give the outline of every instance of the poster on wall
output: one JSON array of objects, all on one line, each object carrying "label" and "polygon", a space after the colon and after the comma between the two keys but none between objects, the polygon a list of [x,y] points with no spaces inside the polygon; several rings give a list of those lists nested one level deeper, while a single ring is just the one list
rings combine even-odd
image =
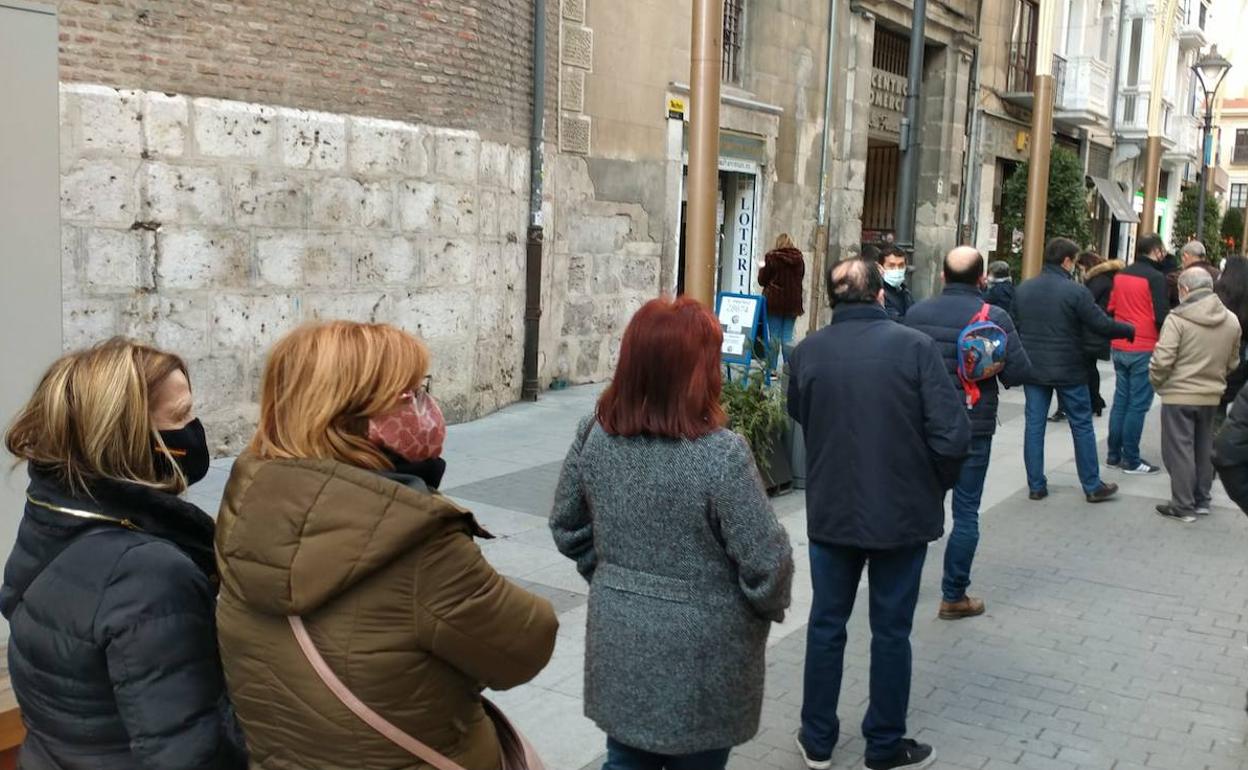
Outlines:
[{"label": "poster on wall", "polygon": [[766,345],[768,330],[762,322],[765,317],[765,300],[762,296],[728,292],[722,292],[717,297],[716,314],[723,331],[724,339],[721,351],[721,358],[727,363],[749,366],[753,357],[755,339],[761,334]]}]

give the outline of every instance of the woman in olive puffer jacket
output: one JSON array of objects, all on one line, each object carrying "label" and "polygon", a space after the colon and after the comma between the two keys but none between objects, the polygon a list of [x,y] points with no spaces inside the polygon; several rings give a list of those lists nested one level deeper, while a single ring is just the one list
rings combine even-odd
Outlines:
[{"label": "woman in olive puffer jacket", "polygon": [[508,689],[536,677],[552,655],[557,623],[551,604],[504,580],[486,561],[473,539],[488,536],[469,513],[435,491],[437,480],[426,472],[428,457],[440,453],[439,423],[414,416],[430,399],[420,391],[429,360],[421,342],[394,327],[338,322],[296,330],[275,346],[265,372],[258,433],[234,467],[219,517],[217,544],[222,580],[218,620],[225,674],[257,769],[402,770],[427,766],[358,719],[321,681],[295,640],[288,616],[301,616],[319,654],[354,695],[392,724],[467,769],[497,770],[502,756],[494,725],[482,706],[483,688]]}]

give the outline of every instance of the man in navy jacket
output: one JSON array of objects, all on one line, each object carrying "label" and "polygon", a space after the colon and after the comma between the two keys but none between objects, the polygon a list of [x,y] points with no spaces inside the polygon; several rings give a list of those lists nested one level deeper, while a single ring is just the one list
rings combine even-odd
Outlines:
[{"label": "man in navy jacket", "polygon": [[1079,249],[1074,242],[1064,238],[1054,238],[1045,246],[1043,270],[1040,275],[1024,282],[1017,290],[1014,308],[1014,319],[1032,364],[1025,386],[1025,422],[1024,457],[1031,501],[1048,497],[1047,478],[1044,471],[1044,444],[1048,410],[1055,392],[1067,413],[1074,446],[1078,475],[1088,503],[1100,503],[1112,498],[1118,490],[1117,484],[1103,482],[1101,478],[1084,355],[1084,341],[1089,334],[1111,339],[1134,339],[1137,330],[1130,325],[1113,321],[1096,305],[1089,290],[1073,281],[1072,274]]},{"label": "man in navy jacket", "polygon": [[808,337],[792,354],[788,411],[803,427],[807,456],[807,512],[814,597],[808,629],[802,724],[797,741],[809,768],[828,768],[839,736],[837,713],[848,621],[863,568],[868,568],[872,635],[870,703],[863,726],[867,769],[914,767],[930,761],[932,748],[905,738],[911,671],[910,635],[927,544],[943,535],[945,491],[954,484],[969,447],[971,430],[961,394],[954,388],[935,342],[930,337],[890,320],[883,306],[883,280],[878,266],[860,259],[834,264],[827,281],[834,311],[832,324]]},{"label": "man in navy jacket", "polygon": [[[1007,333],[1005,366],[1000,375],[977,383],[980,393],[978,401],[968,410],[972,431],[970,453],[952,490],[953,527],[945,551],[940,618],[950,620],[981,615],[985,609],[984,601],[966,594],[979,537],[979,509],[989,464],[993,437],[996,429],[999,398],[998,380],[1007,387],[1022,385],[1029,372],[1031,364],[1008,312],[1000,307],[989,306],[988,319]],[[946,256],[943,268],[945,287],[942,294],[919,303],[911,309],[905,320],[907,325],[928,335],[937,343],[951,380],[960,390],[958,340],[962,332],[987,304],[981,292],[985,282],[984,259],[973,247],[958,247]]]}]

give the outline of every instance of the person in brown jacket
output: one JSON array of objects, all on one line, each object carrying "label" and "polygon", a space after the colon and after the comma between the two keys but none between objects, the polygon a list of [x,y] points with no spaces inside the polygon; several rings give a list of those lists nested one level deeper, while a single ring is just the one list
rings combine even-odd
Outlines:
[{"label": "person in brown jacket", "polygon": [[764,265],[759,272],[758,281],[762,287],[767,306],[767,319],[770,342],[768,350],[768,368],[774,371],[778,362],[778,356],[782,349],[788,354],[791,350],[797,318],[804,314],[803,293],[803,284],[805,269],[803,254],[796,246],[788,234],[781,234],[778,238],[774,249],[767,253]]},{"label": "person in brown jacket", "polygon": [[1162,403],[1162,458],[1171,478],[1171,500],[1157,507],[1157,512],[1166,519],[1189,523],[1210,512],[1213,471],[1213,422],[1225,389],[1227,377],[1239,364],[1241,329],[1238,319],[1222,303],[1213,290],[1213,279],[1207,270],[1195,265],[1182,272],[1178,282],[1181,304],[1166,317],[1150,363],[1150,380]]},{"label": "person in brown jacket", "polygon": [[420,390],[428,368],[428,352],[418,339],[387,325],[336,322],[300,328],[281,340],[271,352],[263,380],[259,431],[233,468],[219,515],[216,546],[222,582],[218,609],[219,639],[227,683],[251,752],[253,770],[303,769],[412,770],[428,766],[357,718],[322,681],[298,645],[287,616],[301,616],[317,652],[353,694],[390,723],[467,769],[498,770],[502,753],[494,724],[483,708],[482,689],[510,689],[534,678],[551,658],[558,624],[550,603],[511,584],[492,569],[473,540],[489,536],[468,512],[430,489],[418,465],[441,438],[413,415],[429,397]]}]

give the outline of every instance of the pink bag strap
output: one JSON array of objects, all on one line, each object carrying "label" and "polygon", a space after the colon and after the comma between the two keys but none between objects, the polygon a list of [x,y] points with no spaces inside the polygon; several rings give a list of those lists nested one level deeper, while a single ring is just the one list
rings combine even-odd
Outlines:
[{"label": "pink bag strap", "polygon": [[466,769],[400,729],[359,700],[334,673],[316,648],[301,618],[297,616],[289,616],[288,621],[300,649],[321,680],[341,703],[376,732],[437,770],[464,770]]}]

